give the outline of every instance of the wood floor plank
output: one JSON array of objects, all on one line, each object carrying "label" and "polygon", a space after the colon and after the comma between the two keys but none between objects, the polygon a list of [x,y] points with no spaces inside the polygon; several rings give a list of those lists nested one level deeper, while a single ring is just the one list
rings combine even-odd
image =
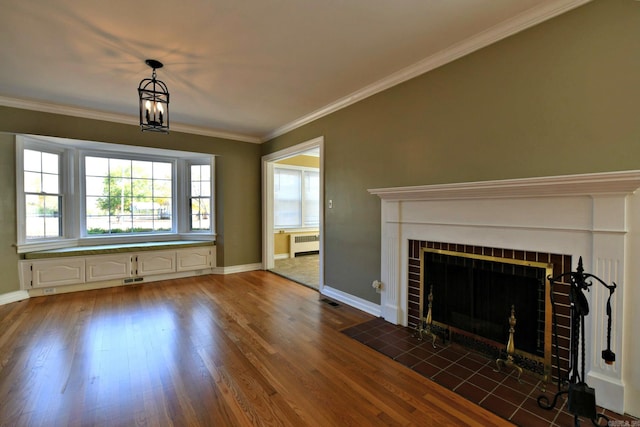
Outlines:
[{"label": "wood floor plank", "polygon": [[213,275],[36,298],[0,306],[0,426],[98,425],[253,426],[464,425],[502,426],[511,424],[339,332],[343,329],[370,320],[372,316],[344,305],[331,306],[315,291],[268,272],[258,271],[226,275]]}]

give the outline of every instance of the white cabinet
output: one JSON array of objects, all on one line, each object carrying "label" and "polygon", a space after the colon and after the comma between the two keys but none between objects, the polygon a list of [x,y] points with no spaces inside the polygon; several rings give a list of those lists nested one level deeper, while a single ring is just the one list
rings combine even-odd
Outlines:
[{"label": "white cabinet", "polygon": [[116,255],[98,255],[86,257],[86,281],[89,282],[118,279],[130,277],[132,274],[132,254],[118,254]]},{"label": "white cabinet", "polygon": [[31,266],[31,286],[36,288],[41,287],[49,287],[82,283],[85,281],[85,258],[70,258],[59,258],[52,260],[45,260],[34,262]]},{"label": "white cabinet", "polygon": [[191,271],[201,274],[210,272],[215,265],[215,246],[196,246],[177,249],[109,254],[24,260],[20,261],[20,278],[22,289],[45,288],[67,285],[73,285],[87,283],[95,284],[112,280],[129,279],[129,281],[152,281],[167,278],[183,277],[189,275]]},{"label": "white cabinet", "polygon": [[141,276],[176,272],[175,261],[176,263],[176,251],[151,251],[149,252],[143,252],[136,255],[137,266],[135,276]]},{"label": "white cabinet", "polygon": [[192,247],[177,250],[176,253],[177,258],[176,271],[191,271],[200,269],[211,268],[211,249],[208,247]]}]

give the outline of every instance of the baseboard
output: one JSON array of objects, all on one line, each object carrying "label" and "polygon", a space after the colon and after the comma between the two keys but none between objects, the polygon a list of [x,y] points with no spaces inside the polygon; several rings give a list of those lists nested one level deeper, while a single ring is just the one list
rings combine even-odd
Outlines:
[{"label": "baseboard", "polygon": [[262,263],[255,263],[253,264],[249,264],[232,266],[224,267],[216,267],[212,269],[212,274],[231,274],[251,271],[262,270]]},{"label": "baseboard", "polygon": [[15,291],[3,294],[0,294],[0,305],[3,305],[27,299],[30,297],[28,292],[24,290],[18,290],[20,291]]},{"label": "baseboard", "polygon": [[373,315],[377,317],[381,317],[381,306],[379,305],[336,289],[326,285],[322,287],[320,292],[321,294],[360,310]]},{"label": "baseboard", "polygon": [[587,374],[586,382],[597,391],[596,396],[596,401],[597,405],[623,415],[626,412],[625,403],[625,387],[622,381],[607,376],[597,372],[592,371]]},{"label": "baseboard", "polygon": [[290,257],[289,253],[283,253],[281,254],[275,254],[274,256],[274,260],[279,260],[286,259],[290,258]]}]

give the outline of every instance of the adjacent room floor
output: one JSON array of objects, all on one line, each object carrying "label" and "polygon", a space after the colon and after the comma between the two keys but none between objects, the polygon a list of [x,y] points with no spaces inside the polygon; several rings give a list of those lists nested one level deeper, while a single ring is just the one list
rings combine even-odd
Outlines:
[{"label": "adjacent room floor", "polygon": [[293,258],[290,258],[275,260],[275,267],[270,271],[294,281],[314,289],[319,289],[319,254],[307,254],[305,255],[299,255]]}]

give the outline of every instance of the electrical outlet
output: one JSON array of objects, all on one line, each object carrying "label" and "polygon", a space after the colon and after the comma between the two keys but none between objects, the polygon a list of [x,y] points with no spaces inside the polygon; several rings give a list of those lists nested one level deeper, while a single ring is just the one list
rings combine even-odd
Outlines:
[{"label": "electrical outlet", "polygon": [[375,280],[372,282],[372,286],[376,291],[376,293],[381,293],[382,289],[382,282],[378,281],[380,280]]}]

